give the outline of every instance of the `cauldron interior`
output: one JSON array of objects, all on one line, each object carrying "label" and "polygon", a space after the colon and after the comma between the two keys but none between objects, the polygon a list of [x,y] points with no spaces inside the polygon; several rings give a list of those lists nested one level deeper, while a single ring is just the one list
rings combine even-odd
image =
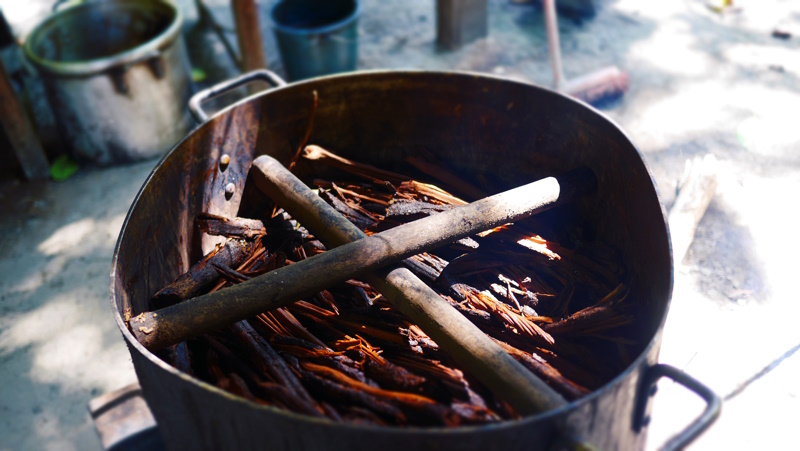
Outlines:
[{"label": "cauldron interior", "polygon": [[[650,175],[637,149],[615,124],[585,105],[545,89],[504,79],[466,74],[414,72],[374,72],[327,77],[281,87],[231,106],[191,133],[155,168],[132,207],[118,243],[112,274],[112,298],[118,323],[128,344],[145,395],[169,446],[199,449],[237,448],[302,449],[429,449],[447,447],[466,449],[529,449],[547,446],[554,433],[578,436],[601,449],[642,448],[645,430],[635,429],[633,412],[640,372],[656,361],[661,330],[671,294],[672,272],[669,242],[663,211]],[[597,194],[578,203],[581,221],[564,224],[564,228],[591,225],[593,235],[619,250],[636,281],[631,294],[637,305],[637,325],[641,340],[641,353],[626,371],[603,388],[561,410],[498,425],[460,428],[455,430],[429,429],[372,428],[338,425],[251,404],[176,371],[140,346],[125,327],[123,317],[143,311],[150,296],[185,270],[200,254],[201,241],[193,227],[194,217],[201,211],[235,215],[245,186],[250,162],[255,155],[268,153],[287,163],[306,133],[314,90],[320,98],[310,142],[376,166],[414,173],[404,158],[428,151],[466,178],[481,181],[488,190],[495,192],[582,166],[590,167],[600,180]],[[231,156],[231,164],[222,172],[218,160],[223,153]],[[226,199],[223,186],[235,183],[234,197]],[[307,174],[308,167],[300,167],[300,175]]]}]

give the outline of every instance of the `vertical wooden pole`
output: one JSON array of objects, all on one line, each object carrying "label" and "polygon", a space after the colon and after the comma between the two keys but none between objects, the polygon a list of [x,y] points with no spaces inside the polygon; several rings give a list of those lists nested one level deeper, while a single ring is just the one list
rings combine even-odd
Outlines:
[{"label": "vertical wooden pole", "polygon": [[488,32],[488,21],[487,0],[437,0],[437,41],[439,46],[445,49],[452,50],[458,49],[463,45],[479,38],[487,36]]},{"label": "vertical wooden pole", "polygon": [[0,62],[0,123],[22,168],[25,177],[30,180],[37,179],[49,179],[49,165],[42,147],[25,111],[12,86],[11,81],[1,61]]},{"label": "vertical wooden pole", "polygon": [[235,21],[242,64],[241,71],[248,72],[253,70],[267,68],[266,60],[259,23],[259,9],[256,0],[231,0],[232,8]]}]

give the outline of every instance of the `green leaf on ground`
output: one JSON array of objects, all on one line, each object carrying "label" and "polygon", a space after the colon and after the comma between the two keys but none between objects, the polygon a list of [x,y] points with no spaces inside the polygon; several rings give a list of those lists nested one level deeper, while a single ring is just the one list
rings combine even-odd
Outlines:
[{"label": "green leaf on ground", "polygon": [[79,165],[67,155],[63,155],[54,160],[50,168],[50,172],[51,176],[54,181],[64,181],[68,179],[77,172]]},{"label": "green leaf on ground", "polygon": [[207,77],[207,75],[205,71],[199,68],[192,68],[191,73],[191,75],[193,82],[200,82],[204,81]]}]

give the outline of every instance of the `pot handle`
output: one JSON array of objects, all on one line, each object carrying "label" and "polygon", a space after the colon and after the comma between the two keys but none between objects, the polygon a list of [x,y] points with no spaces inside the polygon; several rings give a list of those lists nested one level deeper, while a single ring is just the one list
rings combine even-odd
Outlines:
[{"label": "pot handle", "polygon": [[203,123],[207,121],[209,117],[202,108],[201,104],[206,101],[219,96],[233,89],[257,80],[263,81],[275,87],[283,86],[287,84],[283,79],[271,71],[264,69],[260,69],[243,74],[235,78],[221,82],[209,88],[197,92],[189,101],[188,106],[191,113],[198,123]]},{"label": "pot handle", "polygon": [[689,444],[716,421],[720,413],[722,399],[708,387],[696,379],[679,369],[665,364],[656,364],[648,369],[645,373],[642,380],[642,395],[638,403],[635,428],[639,431],[648,424],[650,419],[646,412],[649,398],[655,394],[657,381],[665,376],[701,397],[706,403],[705,410],[683,430],[668,440],[660,449],[665,450],[680,450]]},{"label": "pot handle", "polygon": [[83,0],[56,0],[52,7],[51,11],[54,13],[59,11],[60,9],[68,7],[76,6],[79,4],[83,3]]}]

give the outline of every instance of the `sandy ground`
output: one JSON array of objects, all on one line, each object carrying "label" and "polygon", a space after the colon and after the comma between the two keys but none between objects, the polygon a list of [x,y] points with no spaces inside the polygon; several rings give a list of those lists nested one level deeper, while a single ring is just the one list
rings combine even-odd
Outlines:
[{"label": "sandy ground", "polygon": [[[798,215],[793,196],[800,192],[800,160],[797,116],[800,106],[800,3],[785,1],[736,0],[737,10],[721,15],[710,11],[702,1],[643,2],[632,0],[602,0],[597,17],[579,24],[563,19],[561,25],[565,72],[569,78],[613,63],[630,72],[631,88],[621,100],[604,106],[604,112],[621,125],[640,148],[652,170],[666,208],[672,205],[686,159],[711,152],[719,159],[718,189],[683,265],[676,269],[673,302],[664,333],[661,360],[691,373],[727,399],[720,419],[691,449],[766,449],[792,447],[795,442],[794,424],[800,416],[800,352],[800,329],[793,323],[800,311],[795,288]],[[0,430],[0,449],[99,449],[99,443],[86,410],[88,399],[136,380],[126,350],[111,316],[108,299],[108,275],[115,239],[131,201],[156,161],[109,169],[85,168],[67,182],[28,183],[9,180],[0,182]],[[435,48],[435,18],[432,0],[364,1],[361,22],[359,68],[411,68],[482,71],[547,85],[551,80],[540,8],[490,0],[490,36],[452,53]],[[662,381],[652,416],[649,448],[655,448],[699,412],[703,404],[676,384]],[[234,73],[219,41],[202,30],[187,24],[187,37],[195,65],[204,68],[213,81]],[[22,9],[15,0],[0,0],[7,17],[23,28],[48,7]],[[264,36],[271,68],[283,72],[265,14],[272,2],[263,2]],[[224,24],[230,23],[224,0],[207,0]],[[776,26],[794,34],[786,41],[770,36]],[[189,0],[181,2],[189,23],[197,16]]]}]

